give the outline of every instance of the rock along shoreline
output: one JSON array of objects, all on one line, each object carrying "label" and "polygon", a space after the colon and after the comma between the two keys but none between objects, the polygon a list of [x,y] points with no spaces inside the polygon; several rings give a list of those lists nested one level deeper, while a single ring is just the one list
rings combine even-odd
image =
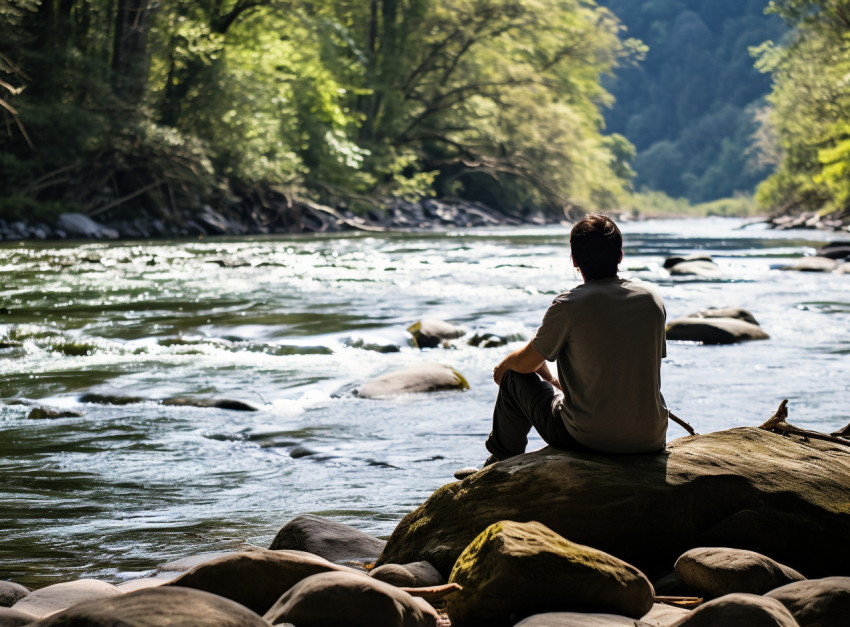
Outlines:
[{"label": "rock along shoreline", "polygon": [[390,200],[381,207],[358,214],[346,209],[338,209],[305,200],[292,200],[282,197],[280,206],[273,210],[255,207],[248,209],[218,209],[205,205],[192,212],[163,210],[156,216],[147,213],[128,218],[123,215],[85,215],[81,213],[60,214],[50,223],[0,220],[0,241],[86,239],[109,240],[188,238],[277,234],[309,234],[351,231],[383,232],[392,231],[422,231],[461,228],[555,224],[563,221],[565,217],[541,212],[500,212],[480,202],[452,198],[429,199],[413,202],[397,199]]},{"label": "rock along shoreline", "polygon": [[137,625],[344,627],[676,627],[801,627],[850,626],[850,548],[844,540],[850,532],[850,440],[837,433],[825,440],[775,431],[785,403],[761,428],[745,427],[673,440],[662,453],[620,456],[545,449],[499,462],[444,487],[402,520],[386,542],[343,524],[315,515],[301,515],[282,526],[268,548],[195,555],[159,567],[154,575],[116,585],[91,579],[69,581],[30,591],[16,583],[0,581],[0,626]]},{"label": "rock along shoreline", "polygon": [[[356,213],[344,208],[335,208],[307,200],[293,199],[279,193],[273,205],[239,205],[222,209],[204,205],[195,210],[161,208],[158,213],[142,212],[131,215],[108,212],[102,214],[62,213],[47,221],[6,220],[0,216],[0,242],[32,240],[122,240],[192,238],[277,234],[308,234],[353,231],[383,232],[426,231],[503,226],[541,225],[571,222],[581,216],[579,210],[571,210],[564,215],[524,210],[509,212],[499,211],[480,202],[454,198],[428,199],[409,201],[398,198],[390,200],[365,212]],[[850,232],[850,214],[838,218],[822,217],[810,212],[804,214],[775,216],[760,221],[777,230],[802,229]],[[626,211],[613,211],[619,221],[651,219]]]}]

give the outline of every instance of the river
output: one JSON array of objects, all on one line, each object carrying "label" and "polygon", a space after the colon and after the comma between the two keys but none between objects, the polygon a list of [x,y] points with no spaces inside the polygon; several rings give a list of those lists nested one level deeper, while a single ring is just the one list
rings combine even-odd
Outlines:
[{"label": "river", "polygon": [[[116,583],[150,573],[161,563],[200,552],[269,544],[277,529],[300,512],[320,514],[383,537],[460,467],[481,464],[496,388],[490,379],[493,366],[520,341],[498,348],[477,348],[458,340],[452,348],[421,350],[411,347],[406,327],[420,318],[445,319],[468,330],[528,339],[554,296],[580,282],[569,262],[568,226],[382,235],[360,233],[314,237],[264,237],[144,242],[0,243],[3,288],[0,309],[0,577],[34,587],[89,576]],[[653,283],[664,297],[669,320],[707,306],[740,306],[751,310],[772,339],[727,347],[669,341],[661,385],[670,408],[702,433],[764,422],[784,398],[790,399],[790,420],[797,426],[831,432],[850,422],[850,275],[786,272],[775,269],[837,237],[830,233],[774,231],[735,219],[624,222],[625,253],[621,274]],[[471,389],[372,401],[337,393],[385,372],[426,360],[452,365],[468,379]],[[724,275],[709,281],[670,276],[661,264],[667,255],[712,254]],[[239,399],[260,409],[256,412],[162,405],[158,400],[173,396]],[[86,392],[116,393],[148,399],[124,407],[79,402]],[[35,420],[26,417],[36,405],[80,412],[82,417]],[[400,346],[394,353],[371,350],[375,346]],[[686,435],[673,424],[667,439]],[[534,436],[529,449],[543,446]]]}]

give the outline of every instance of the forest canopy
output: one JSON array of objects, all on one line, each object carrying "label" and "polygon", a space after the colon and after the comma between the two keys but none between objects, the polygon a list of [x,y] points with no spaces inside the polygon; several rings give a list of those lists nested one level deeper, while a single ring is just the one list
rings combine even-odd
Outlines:
[{"label": "forest canopy", "polygon": [[612,102],[599,78],[640,51],[637,43],[620,37],[620,23],[611,12],[588,0],[202,0],[0,0],[0,164],[5,192],[0,215],[48,213],[70,205],[96,216],[106,211],[157,210],[237,201],[246,196],[284,190],[356,208],[386,197],[460,196],[507,210],[616,207],[630,181],[631,145],[619,134],[603,134],[602,108]]},{"label": "forest canopy", "polygon": [[806,211],[850,215],[850,0],[773,0],[769,10],[783,18],[794,27],[794,37],[788,45],[780,46],[768,41],[760,50],[759,68],[772,76],[774,86],[769,98],[771,109],[765,120],[759,148],[763,158],[777,164],[776,172],[758,187],[758,198],[761,204],[788,213]]}]

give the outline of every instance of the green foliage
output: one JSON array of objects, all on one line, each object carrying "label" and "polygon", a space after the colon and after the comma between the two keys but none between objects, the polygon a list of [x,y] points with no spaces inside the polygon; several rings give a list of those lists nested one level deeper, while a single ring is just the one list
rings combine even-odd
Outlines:
[{"label": "green foliage", "polygon": [[0,134],[4,181],[11,194],[38,204],[75,200],[92,213],[106,207],[118,214],[197,206],[208,201],[232,202],[234,191],[272,187],[305,190],[329,202],[365,198],[377,202],[388,196],[460,195],[511,210],[561,210],[575,206],[604,209],[617,206],[628,188],[634,151],[622,134],[603,135],[601,108],[612,101],[599,80],[620,63],[634,62],[647,52],[639,40],[619,40],[620,24],[612,13],[589,0],[331,0],[174,0],[163,4],[138,0],[0,0],[0,71],[4,72],[6,123]]},{"label": "green foliage", "polygon": [[850,81],[850,0],[827,0],[804,2],[797,0],[776,0],[770,3],[770,10],[782,16],[795,28],[793,39],[786,46],[766,45],[759,49],[759,68],[772,75],[774,88],[769,98],[772,110],[764,122],[771,130],[770,134],[779,157],[779,167],[771,177],[758,187],[758,200],[765,207],[787,212],[795,210],[850,211]]},{"label": "green foliage", "polygon": [[643,40],[649,48],[643,63],[623,66],[608,86],[617,101],[605,117],[608,129],[624,135],[637,148],[635,187],[662,190],[669,195],[699,202],[730,196],[738,191],[749,192],[772,170],[773,164],[755,160],[749,148],[758,129],[754,116],[762,99],[770,89],[769,80],[754,69],[749,49],[767,40],[781,38],[786,30],[779,17],[762,15],[768,0],[600,0],[623,20],[627,33]]},{"label": "green foliage", "polygon": [[673,198],[661,192],[643,189],[640,193],[632,194],[624,206],[630,208],[633,215],[646,218],[695,217],[708,217],[712,216],[727,217],[753,217],[759,215],[761,210],[752,195],[741,194],[704,203],[691,204],[686,198]]}]

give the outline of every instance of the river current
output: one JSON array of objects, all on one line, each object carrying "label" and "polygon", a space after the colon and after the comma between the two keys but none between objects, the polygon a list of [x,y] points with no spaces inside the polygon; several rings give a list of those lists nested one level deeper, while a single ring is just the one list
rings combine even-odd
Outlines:
[{"label": "river current", "polygon": [[[354,234],[312,237],[266,237],[157,242],[1,243],[0,364],[0,577],[35,587],[85,576],[117,583],[148,574],[163,562],[206,551],[268,545],[278,529],[298,513],[320,514],[382,537],[461,467],[481,464],[497,387],[490,378],[494,364],[533,333],[551,299],[581,281],[569,263],[568,226],[404,234]],[[788,397],[792,424],[830,433],[850,422],[850,274],[784,272],[776,268],[840,236],[809,231],[777,232],[729,218],[624,223],[625,255],[621,275],[651,282],[665,299],[669,320],[709,306],[742,306],[752,312],[772,339],[724,347],[670,341],[662,372],[662,389],[671,409],[701,432],[761,424]],[[468,381],[471,389],[374,400],[339,393],[386,372],[427,360],[454,366]],[[469,331],[449,348],[418,350],[405,329],[422,317],[449,321]],[[668,255],[712,254],[723,277],[709,280],[670,276],[661,264]],[[257,412],[163,405],[159,400],[175,396],[236,399],[257,407]],[[141,397],[143,402],[118,406],[79,402],[89,392]],[[469,346],[467,338],[485,331],[515,340],[497,349]],[[42,406],[83,414],[59,419],[28,419],[31,409]],[[680,427],[671,425],[668,440],[686,435]],[[528,449],[544,445],[535,435]]]}]

